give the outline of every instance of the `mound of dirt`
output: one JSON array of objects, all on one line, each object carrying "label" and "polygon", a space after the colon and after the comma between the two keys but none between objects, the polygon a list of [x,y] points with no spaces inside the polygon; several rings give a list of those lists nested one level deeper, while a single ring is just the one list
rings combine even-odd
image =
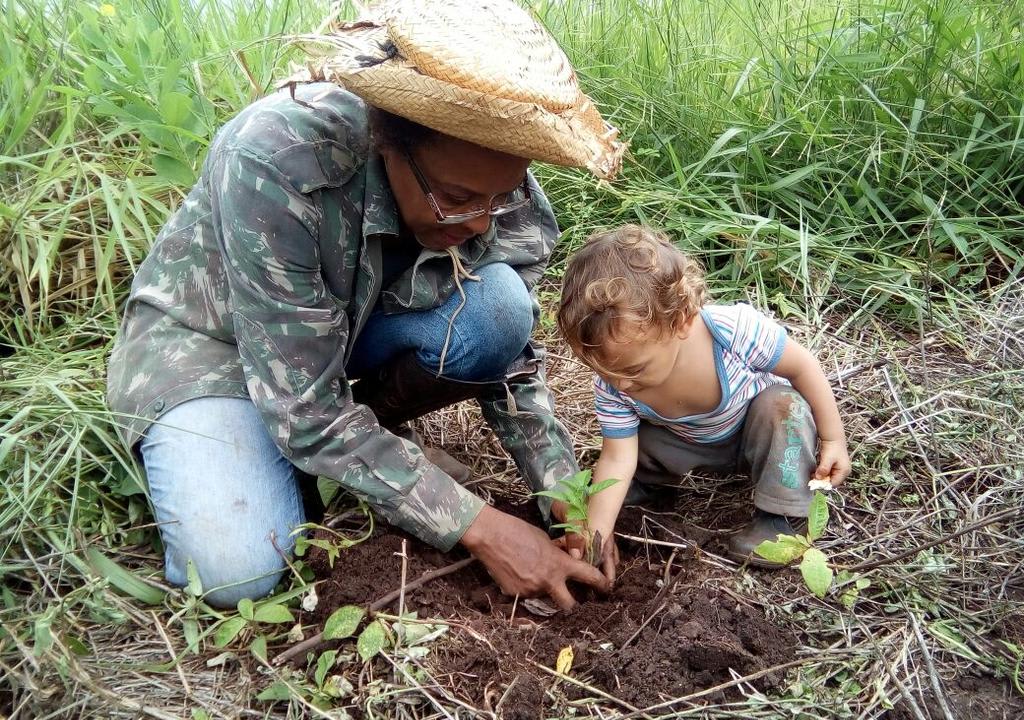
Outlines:
[{"label": "mound of dirt", "polygon": [[[730,681],[731,671],[745,675],[792,660],[797,639],[790,630],[776,626],[758,609],[744,603],[724,588],[728,572],[679,554],[666,571],[670,551],[648,545],[620,542],[622,562],[614,590],[606,597],[576,587],[579,606],[572,612],[544,617],[533,613],[522,603],[501,593],[481,565],[477,563],[406,593],[406,607],[424,617],[445,619],[453,624],[447,639],[435,646],[426,661],[432,674],[458,695],[507,718],[540,718],[548,690],[572,699],[592,694],[537,667],[553,668],[560,649],[570,646],[575,654],[570,676],[629,704],[641,708]],[[465,556],[457,553],[442,554],[391,528],[380,528],[372,538],[343,552],[331,570],[320,553],[308,558],[321,581],[317,612],[305,622],[320,622],[341,604],[368,604],[398,587],[401,581],[401,549],[405,538],[408,558],[407,582]],[[762,689],[778,686],[783,677],[772,672],[753,684]],[[529,506],[506,508],[521,516],[532,514]],[[720,694],[704,696],[703,700],[722,700]]]}]

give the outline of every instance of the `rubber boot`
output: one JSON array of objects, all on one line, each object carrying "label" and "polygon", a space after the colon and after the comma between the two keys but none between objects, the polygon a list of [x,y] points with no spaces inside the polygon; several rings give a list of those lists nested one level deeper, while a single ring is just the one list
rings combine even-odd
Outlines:
[{"label": "rubber boot", "polygon": [[470,471],[469,467],[457,460],[441,448],[429,446],[425,444],[421,435],[407,423],[404,423],[394,430],[394,434],[415,444],[419,447],[428,461],[437,466],[446,474],[461,484],[465,484],[470,478]]},{"label": "rubber boot", "polygon": [[507,370],[504,378],[493,381],[462,381],[438,376],[420,364],[413,350],[399,356],[383,366],[374,374],[356,381],[352,386],[354,402],[366,405],[374,412],[381,426],[414,442],[422,449],[429,460],[460,482],[469,477],[469,469],[439,448],[424,447],[422,441],[408,436],[411,429],[403,431],[402,426],[409,421],[432,411],[449,406],[461,401],[478,397],[486,390],[498,384],[505,385],[510,403],[514,402],[507,383],[517,378],[535,374],[539,364],[535,359],[522,356]]},{"label": "rubber boot", "polygon": [[794,526],[786,516],[771,513],[757,509],[749,524],[730,537],[727,554],[730,558],[739,562],[765,568],[780,568],[784,565],[770,561],[756,554],[753,550],[764,541],[776,541],[779,534],[788,535],[803,534],[798,527],[807,525],[804,519],[795,520],[797,527]]}]

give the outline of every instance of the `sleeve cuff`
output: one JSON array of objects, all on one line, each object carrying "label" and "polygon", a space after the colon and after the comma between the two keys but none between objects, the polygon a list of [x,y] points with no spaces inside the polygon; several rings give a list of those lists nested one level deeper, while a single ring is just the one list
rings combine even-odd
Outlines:
[{"label": "sleeve cuff", "polygon": [[638,426],[627,428],[608,428],[602,427],[601,430],[602,437],[613,439],[620,439],[632,437],[638,434]]},{"label": "sleeve cuff", "polygon": [[444,552],[451,550],[459,541],[483,508],[484,501],[462,486],[435,466],[425,461],[424,472],[399,507],[388,513],[390,522]]}]

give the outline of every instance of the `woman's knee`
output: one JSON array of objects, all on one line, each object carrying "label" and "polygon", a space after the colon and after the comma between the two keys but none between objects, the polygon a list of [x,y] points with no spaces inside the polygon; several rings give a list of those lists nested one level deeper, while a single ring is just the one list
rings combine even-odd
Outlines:
[{"label": "woman's knee", "polygon": [[183,587],[188,581],[190,561],[198,574],[209,603],[221,606],[233,606],[241,597],[258,597],[272,591],[285,567],[284,557],[293,549],[292,529],[305,521],[296,469],[279,454],[250,400],[228,398],[204,398],[187,402],[166,413],[149,431],[140,448],[146,468],[150,497],[165,549],[165,572],[169,583]]},{"label": "woman's knee", "polygon": [[447,351],[444,374],[455,379],[474,380],[496,379],[521,353],[529,341],[534,321],[532,297],[516,271],[508,265],[498,263],[485,266],[475,271],[480,280],[464,282],[463,287],[467,294],[467,301],[455,317],[451,330]]},{"label": "woman's knee", "polygon": [[165,548],[166,577],[169,583],[179,586],[188,585],[188,567],[191,562],[201,582],[204,600],[212,606],[222,608],[235,607],[240,599],[246,598],[254,600],[268,595],[279,582],[286,568],[283,552],[290,553],[294,545],[285,538],[279,544],[282,553],[277,552],[269,537],[248,536],[235,532],[229,538],[219,534],[214,537],[191,536],[185,544]]}]

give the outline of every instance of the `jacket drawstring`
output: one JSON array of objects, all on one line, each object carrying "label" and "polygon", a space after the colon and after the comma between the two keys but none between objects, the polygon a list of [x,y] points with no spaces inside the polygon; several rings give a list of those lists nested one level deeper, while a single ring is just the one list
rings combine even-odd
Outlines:
[{"label": "jacket drawstring", "polygon": [[443,373],[444,365],[452,333],[455,320],[467,302],[467,297],[462,286],[462,280],[481,281],[480,277],[472,274],[465,268],[455,247],[448,247],[446,251],[452,260],[455,283],[461,298],[460,303],[449,320],[444,343],[441,352],[437,376],[440,377]]}]

